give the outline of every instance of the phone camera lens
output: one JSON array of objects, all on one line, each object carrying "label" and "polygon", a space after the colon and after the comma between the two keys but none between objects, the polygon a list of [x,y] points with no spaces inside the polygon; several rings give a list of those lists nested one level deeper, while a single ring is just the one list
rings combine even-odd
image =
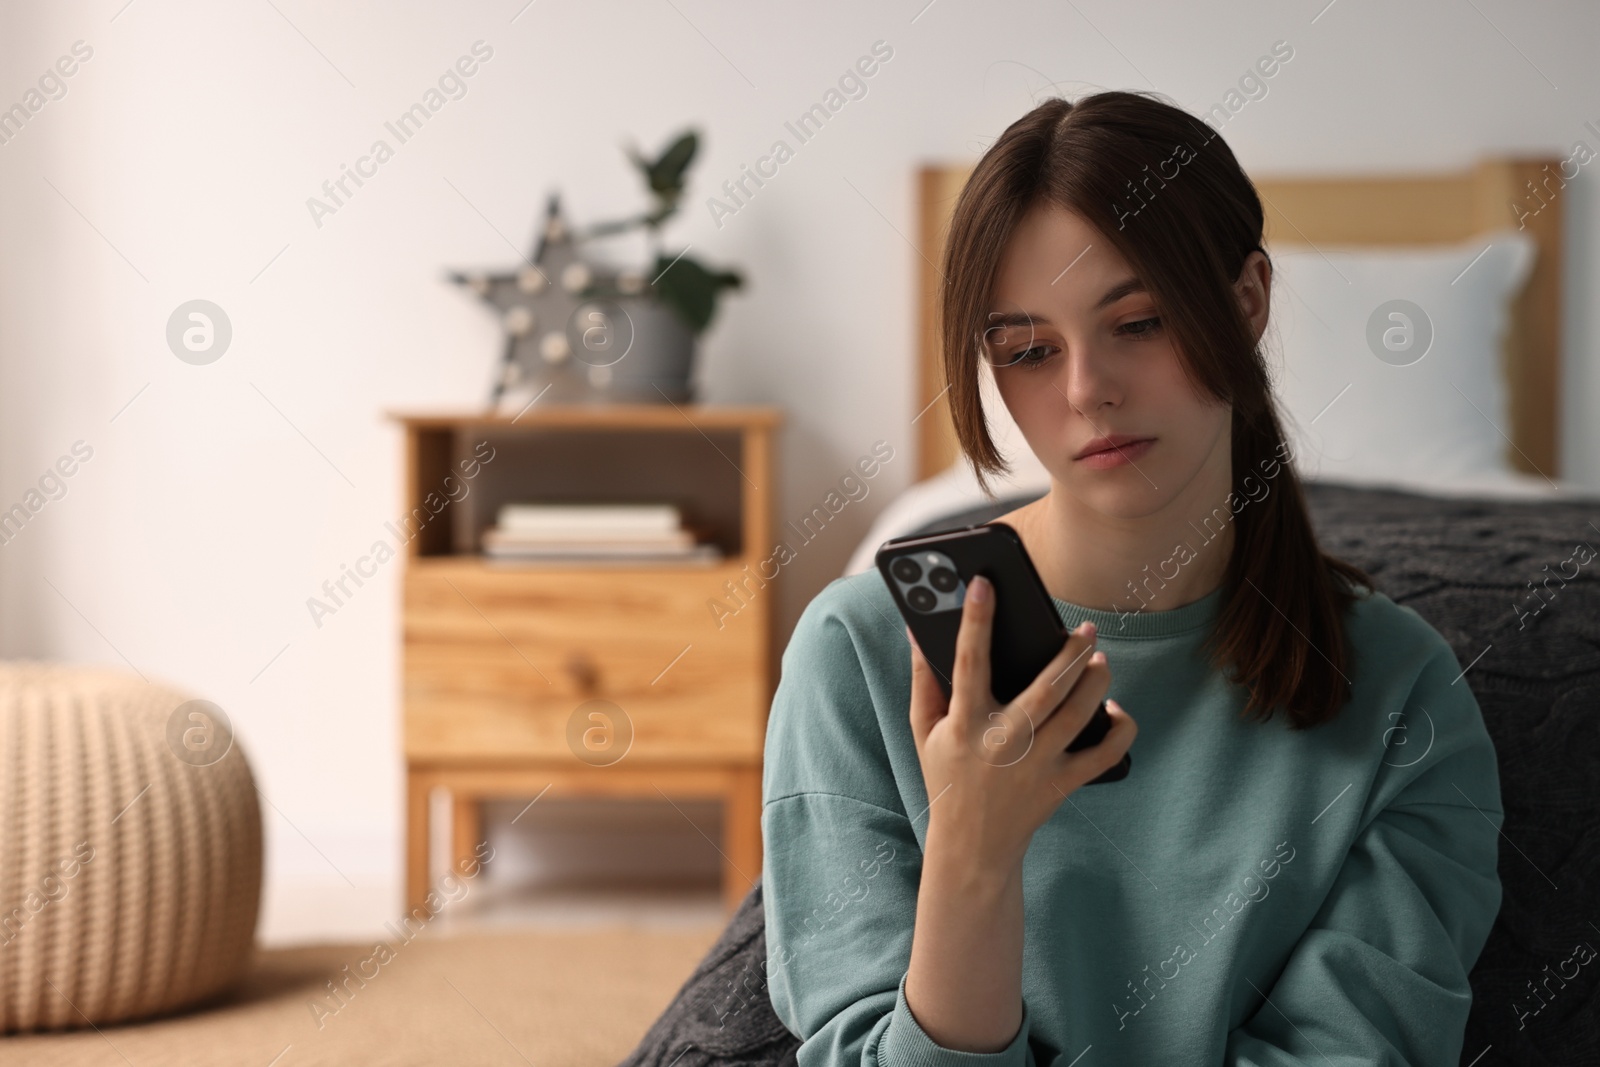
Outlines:
[{"label": "phone camera lens", "polygon": [[910,589],[907,594],[907,600],[914,609],[920,612],[929,612],[934,608],[937,602],[937,598],[927,587],[919,585]]},{"label": "phone camera lens", "polygon": [[940,566],[933,569],[929,575],[929,582],[935,589],[946,593],[954,591],[958,584],[958,578],[954,571],[947,567]]},{"label": "phone camera lens", "polygon": [[922,568],[916,561],[909,557],[903,556],[894,560],[891,566],[891,570],[897,579],[908,584],[918,581],[922,575]]}]

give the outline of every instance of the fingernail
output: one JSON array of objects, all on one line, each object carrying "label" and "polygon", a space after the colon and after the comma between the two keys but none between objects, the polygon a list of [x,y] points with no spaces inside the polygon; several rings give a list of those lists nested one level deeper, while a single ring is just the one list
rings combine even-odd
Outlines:
[{"label": "fingernail", "polygon": [[1096,635],[1097,631],[1095,624],[1091,621],[1084,621],[1079,628],[1079,633],[1086,637],[1092,638]]},{"label": "fingernail", "polygon": [[987,579],[980,575],[972,578],[968,585],[968,595],[974,601],[980,603],[988,602],[990,595],[990,584]]}]

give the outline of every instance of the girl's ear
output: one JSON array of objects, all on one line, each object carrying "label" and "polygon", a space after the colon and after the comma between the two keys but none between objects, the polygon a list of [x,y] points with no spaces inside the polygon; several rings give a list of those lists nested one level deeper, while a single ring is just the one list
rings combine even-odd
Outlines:
[{"label": "girl's ear", "polygon": [[1254,339],[1258,342],[1267,325],[1270,307],[1271,266],[1266,255],[1259,250],[1253,250],[1246,258],[1241,268],[1239,277],[1234,284],[1234,289],[1240,300],[1242,310],[1251,327]]}]

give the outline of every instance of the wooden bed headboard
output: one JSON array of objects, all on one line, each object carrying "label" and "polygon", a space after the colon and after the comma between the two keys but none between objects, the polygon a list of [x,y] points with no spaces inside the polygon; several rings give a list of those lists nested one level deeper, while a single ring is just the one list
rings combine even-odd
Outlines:
[{"label": "wooden bed headboard", "polygon": [[[1453,242],[1518,222],[1513,206],[1529,200],[1528,187],[1541,188],[1549,170],[1559,172],[1559,160],[1489,158],[1467,171],[1411,176],[1300,177],[1254,179],[1266,216],[1266,245],[1270,248],[1327,244],[1406,245]],[[1523,220],[1538,249],[1527,285],[1512,307],[1511,327],[1501,354],[1509,395],[1509,425],[1498,427],[1509,438],[1506,459],[1514,469],[1558,479],[1562,196],[1545,196],[1543,208]],[[950,213],[974,164],[926,165],[919,172],[919,342],[917,386],[918,478],[926,478],[943,470],[959,458],[938,355],[937,286]]]}]

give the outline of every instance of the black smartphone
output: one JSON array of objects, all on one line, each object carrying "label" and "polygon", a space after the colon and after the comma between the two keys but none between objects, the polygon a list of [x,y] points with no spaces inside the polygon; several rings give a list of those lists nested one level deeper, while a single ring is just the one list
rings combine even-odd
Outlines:
[{"label": "black smartphone", "polygon": [[[996,597],[991,642],[991,690],[997,702],[1008,704],[1034,680],[1068,640],[1069,633],[1018,534],[1006,523],[994,522],[889,539],[879,547],[875,563],[947,698],[951,695],[956,642],[968,581],[980,573],[992,583]],[[1081,731],[1066,748],[1075,752],[1099,743],[1112,725],[1103,700]],[[1088,784],[1113,782],[1126,777],[1131,769],[1131,756],[1125,753],[1121,761]]]}]

